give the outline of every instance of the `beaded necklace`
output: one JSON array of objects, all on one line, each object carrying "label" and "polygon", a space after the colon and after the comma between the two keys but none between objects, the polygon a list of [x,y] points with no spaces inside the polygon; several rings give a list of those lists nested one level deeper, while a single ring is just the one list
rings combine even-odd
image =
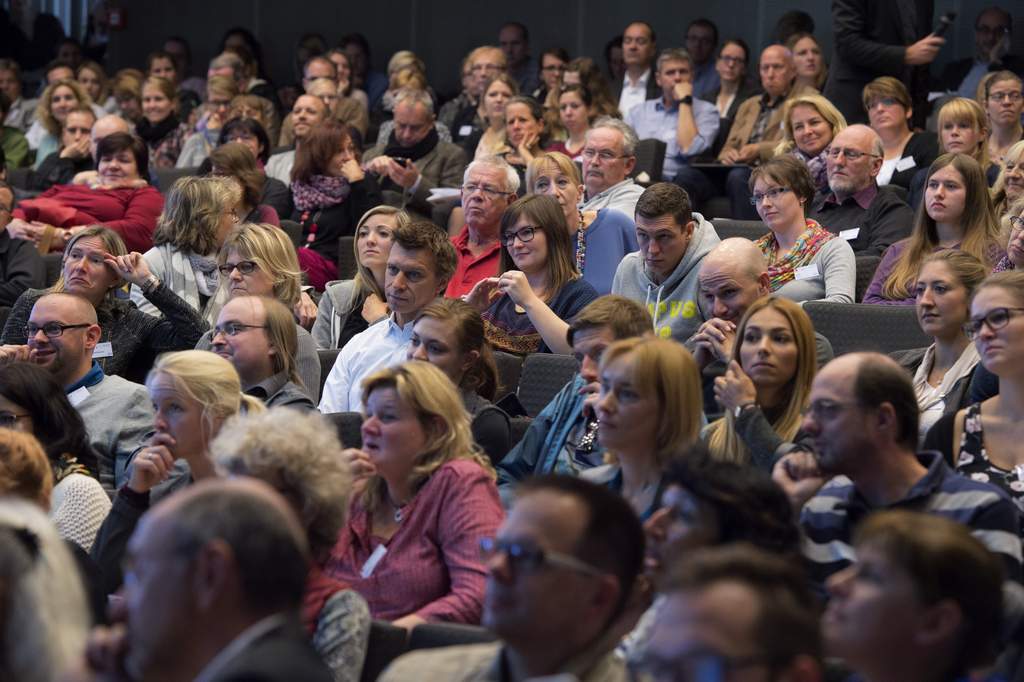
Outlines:
[{"label": "beaded necklace", "polygon": [[[312,214],[313,221],[309,225],[309,231],[305,241],[306,241],[305,247],[309,248],[311,244],[315,241],[318,225],[316,221],[320,216],[322,210],[317,210],[315,214]],[[300,224],[305,225],[311,216],[311,212],[308,210],[302,212],[300,219]]]},{"label": "beaded necklace", "polygon": [[579,226],[576,235],[576,241],[575,260],[578,271],[582,274],[584,268],[586,256],[586,249],[585,232],[587,228],[585,225],[582,210],[579,213]]}]

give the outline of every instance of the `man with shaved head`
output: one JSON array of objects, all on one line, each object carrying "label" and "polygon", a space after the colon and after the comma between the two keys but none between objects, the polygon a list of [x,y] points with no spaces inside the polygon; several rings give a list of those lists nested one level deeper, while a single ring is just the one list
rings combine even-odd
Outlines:
[{"label": "man with shaved head", "polygon": [[909,374],[889,357],[876,353],[851,353],[831,361],[815,377],[801,430],[813,438],[815,455],[803,452],[786,455],[776,464],[773,477],[788,493],[795,509],[802,509],[800,521],[805,536],[803,548],[812,578],[821,586],[827,577],[851,564],[853,558],[852,535],[859,522],[873,511],[894,508],[941,515],[964,525],[1006,564],[1008,579],[1021,581],[1021,548],[1018,513],[1014,503],[997,487],[956,474],[937,452],[917,452],[919,409]]},{"label": "man with shaved head", "polygon": [[872,128],[857,123],[837,133],[830,144],[827,161],[828,190],[819,191],[812,202],[809,216],[831,232],[847,240],[856,255],[872,255],[881,256],[890,245],[909,236],[913,222],[913,212],[891,187],[879,187],[875,182],[882,165],[884,152],[880,137]]},{"label": "man with shaved head", "polygon": [[241,680],[330,682],[331,674],[313,649],[297,618],[303,596],[310,557],[305,533],[286,501],[267,485],[252,478],[201,481],[159,503],[142,518],[127,546],[122,609],[111,628],[98,628],[91,638],[85,660],[93,679],[184,680],[215,682]]},{"label": "man with shaved head", "polygon": [[102,331],[97,319],[95,308],[86,299],[65,293],[43,295],[34,305],[25,329],[26,345],[0,346],[0,360],[27,360],[42,366],[63,386],[71,403],[80,413],[85,423],[91,445],[97,454],[99,471],[93,472],[108,493],[112,494],[117,484],[123,483],[124,468],[132,452],[142,445],[146,435],[153,428],[153,412],[146,387],[113,375],[106,375],[94,357],[104,357],[112,353],[109,342],[101,342]]},{"label": "man with shaved head", "polygon": [[[708,253],[700,267],[698,296],[704,313],[711,315],[686,342],[702,372],[706,412],[714,414],[717,403],[714,397],[714,379],[723,375],[731,358],[738,325],[749,307],[757,300],[770,294],[767,266],[761,251],[752,241],[742,238],[725,239]],[[834,357],[830,342],[823,336],[815,332],[818,366],[822,366]]]}]

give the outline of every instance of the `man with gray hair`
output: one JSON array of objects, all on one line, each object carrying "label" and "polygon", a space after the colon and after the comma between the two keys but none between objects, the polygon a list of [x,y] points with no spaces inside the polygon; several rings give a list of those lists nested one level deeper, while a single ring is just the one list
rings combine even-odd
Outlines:
[{"label": "man with gray hair", "polygon": [[303,599],[310,555],[305,532],[285,499],[264,483],[251,478],[204,480],[164,500],[143,517],[129,541],[126,559],[123,612],[111,628],[97,628],[87,649],[85,665],[93,680],[136,680],[185,679],[210,682],[244,679],[331,681],[332,675],[311,646],[296,617]]},{"label": "man with gray hair", "polygon": [[868,255],[881,256],[890,245],[909,236],[913,222],[913,210],[889,187],[879,187],[875,180],[882,166],[884,151],[878,134],[868,126],[855,124],[837,133],[831,142],[826,161],[829,189],[817,192],[808,215],[831,232],[847,240],[857,256]]},{"label": "man with gray hair", "polygon": [[469,293],[477,282],[485,278],[497,275],[501,250],[500,233],[501,217],[505,210],[516,198],[520,183],[518,175],[510,165],[499,157],[485,157],[469,164],[464,174],[462,188],[462,204],[465,215],[465,225],[459,233],[451,239],[458,256],[457,267],[448,284],[445,296],[450,298],[459,297]]},{"label": "man with gray hair", "polygon": [[709,148],[716,138],[720,123],[717,107],[710,102],[693,98],[693,61],[686,49],[672,48],[663,51],[658,57],[655,76],[662,93],[661,98],[648,100],[633,107],[626,115],[625,121],[632,126],[640,139],[658,139],[666,143],[666,152],[662,173],[665,180],[672,180],[687,190],[692,202],[706,201],[713,194],[713,186],[701,172],[691,169],[688,164],[690,158],[697,156]]},{"label": "man with gray hair", "polygon": [[436,187],[459,188],[467,163],[466,154],[459,146],[439,139],[431,97],[423,90],[402,89],[395,96],[393,115],[394,127],[386,143],[375,145],[364,154],[364,169],[379,176],[383,196],[386,204],[412,212],[425,219],[431,218],[434,208],[428,201],[429,192]]},{"label": "man with gray hair", "polygon": [[639,139],[634,129],[626,123],[613,117],[600,117],[586,134],[586,141],[582,152],[584,183],[586,191],[586,198],[581,208],[586,211],[609,208],[617,210],[632,218],[640,195],[644,193],[644,188],[634,182],[630,175],[636,164],[635,149]]}]

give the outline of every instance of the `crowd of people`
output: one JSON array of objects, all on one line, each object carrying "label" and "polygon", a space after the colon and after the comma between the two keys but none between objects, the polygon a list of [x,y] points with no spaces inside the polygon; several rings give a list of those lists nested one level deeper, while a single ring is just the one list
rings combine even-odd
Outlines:
[{"label": "crowd of people", "polygon": [[[276,87],[267,79],[261,43],[244,28],[229,29],[202,79],[193,75],[187,39],[170,37],[138,67],[109,73],[101,58],[68,38],[52,61],[37,64],[39,98],[18,59],[0,59],[0,320],[0,678],[30,682],[105,680],[369,680],[583,680],[1024,680],[1024,218],[1024,61],[1010,54],[1012,16],[996,6],[976,16],[976,55],[929,73],[944,40],[920,7],[911,17],[891,3],[835,1],[833,56],[827,61],[809,15],[791,10],[759,52],[702,18],[687,25],[684,46],[660,46],[654,25],[635,20],[607,45],[603,61],[555,47],[533,56],[527,26],[511,21],[459,64],[460,93],[437,93],[420,56],[402,49],[375,73],[365,37],[303,35],[294,58],[302,83]],[[842,315],[856,304],[902,307],[927,343],[888,354],[846,351],[816,329],[803,303],[815,301]],[[575,357],[576,374],[531,418],[507,370],[541,353]],[[435,626],[453,646],[415,650],[381,666],[373,633],[386,625],[411,643]],[[737,220],[753,238],[723,234]],[[640,149],[665,150],[656,167]]]}]

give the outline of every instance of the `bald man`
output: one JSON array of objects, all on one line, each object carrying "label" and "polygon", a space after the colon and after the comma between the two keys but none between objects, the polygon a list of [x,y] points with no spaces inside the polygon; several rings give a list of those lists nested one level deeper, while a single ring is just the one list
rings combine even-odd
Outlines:
[{"label": "bald man", "polygon": [[125,669],[135,679],[193,679],[208,682],[249,679],[271,682],[291,680],[329,682],[333,677],[310,644],[297,619],[304,592],[310,552],[304,531],[286,501],[262,481],[242,478],[200,481],[159,503],[140,520],[129,540],[125,560],[127,578],[120,624],[93,632],[85,661],[95,679],[112,679],[118,669]]},{"label": "bald man", "polygon": [[910,235],[913,222],[913,210],[890,186],[880,188],[875,182],[883,161],[884,151],[880,137],[872,128],[856,123],[839,132],[832,140],[826,164],[829,188],[818,192],[811,204],[810,217],[835,234],[846,240],[858,256],[881,256],[890,245]]},{"label": "bald man", "polygon": [[815,377],[801,430],[813,438],[814,456],[804,452],[786,455],[776,464],[773,477],[788,493],[795,509],[803,509],[800,520],[805,536],[803,547],[810,575],[820,585],[834,573],[850,565],[853,556],[852,537],[856,523],[875,510],[897,508],[941,515],[967,526],[978,539],[1005,562],[1008,579],[1021,581],[1021,548],[1018,512],[1013,502],[997,487],[959,475],[947,466],[938,452],[917,452],[919,408],[909,374],[890,358],[879,353],[850,353],[828,363]]},{"label": "bald man", "polygon": [[40,297],[33,306],[27,326],[28,335],[25,346],[5,346],[0,349],[0,358],[29,360],[46,369],[64,389],[71,403],[82,416],[91,445],[97,454],[98,470],[93,472],[110,495],[124,480],[124,470],[132,452],[142,445],[148,432],[153,428],[154,415],[146,387],[114,375],[106,375],[95,358],[111,354],[110,343],[101,343],[102,332],[93,305],[83,298],[63,292]]},{"label": "bald man", "polygon": [[[710,415],[720,413],[713,391],[715,378],[723,375],[731,358],[737,327],[750,305],[770,293],[767,265],[760,250],[752,241],[742,238],[729,238],[721,242],[706,255],[698,275],[698,294],[702,310],[711,315],[686,342],[702,372],[706,412]],[[831,345],[825,337],[815,332],[818,366],[822,366],[834,357]]]}]

